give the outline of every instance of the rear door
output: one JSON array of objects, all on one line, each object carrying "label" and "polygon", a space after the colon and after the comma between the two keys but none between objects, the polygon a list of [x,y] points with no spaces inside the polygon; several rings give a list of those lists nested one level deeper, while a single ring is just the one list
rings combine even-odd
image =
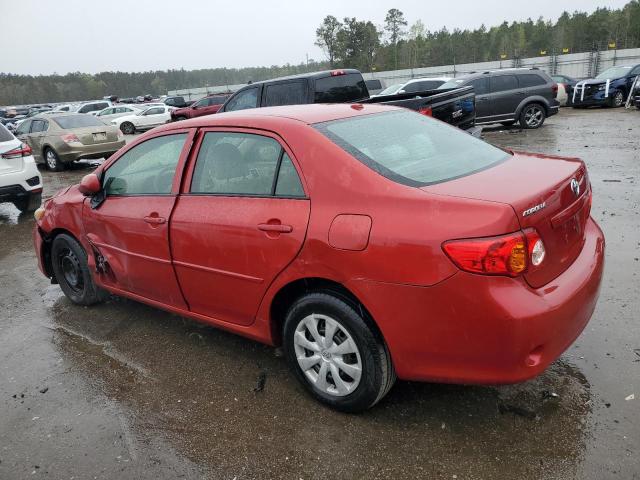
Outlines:
[{"label": "rear door", "polygon": [[48,123],[46,120],[38,119],[33,119],[30,131],[30,135],[28,136],[29,144],[33,152],[34,156],[41,157],[42,153],[43,145],[43,141],[46,136],[46,133],[48,129]]},{"label": "rear door", "polygon": [[487,118],[481,120],[487,120],[498,121],[508,119],[514,119],[516,110],[522,99],[524,99],[525,93],[519,86],[516,76],[512,74],[497,74],[489,77],[489,101]]},{"label": "rear door", "polygon": [[194,134],[185,129],[150,137],[132,147],[107,166],[102,176],[104,201],[96,206],[95,198],[84,203],[83,220],[87,239],[104,260],[105,266],[98,271],[98,279],[103,284],[160,303],[183,309],[187,308],[180,290],[171,261],[169,245],[169,219],[175,203],[184,164]]},{"label": "rear door", "polygon": [[253,323],[261,299],[274,278],[294,259],[301,248],[306,234],[310,208],[292,153],[276,135],[262,131],[258,132],[247,129],[218,129],[209,129],[202,134],[197,153],[193,155],[186,180],[172,217],[170,235],[174,266],[187,302],[193,312],[236,324],[247,325]]}]

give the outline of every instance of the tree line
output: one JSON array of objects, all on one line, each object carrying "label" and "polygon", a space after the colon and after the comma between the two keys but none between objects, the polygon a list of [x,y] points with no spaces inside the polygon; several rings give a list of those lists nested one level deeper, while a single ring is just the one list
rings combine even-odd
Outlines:
[{"label": "tree line", "polygon": [[137,72],[103,72],[93,75],[77,72],[64,75],[24,75],[0,74],[0,105],[60,102],[99,98],[106,95],[125,97],[148,94],[159,95],[171,90],[195,87],[232,85],[335,67],[355,68],[368,72],[477,62],[586,51],[597,49],[640,47],[640,0],[632,0],[620,9],[600,8],[589,14],[584,12],[565,12],[554,22],[541,18],[501,24],[487,28],[483,25],[476,29],[428,30],[420,19],[410,25],[400,10],[393,8],[388,11],[383,25],[351,17],[340,20],[331,15],[326,16],[316,31],[316,43],[326,53],[326,61],[314,61],[293,65],[233,69],[223,68]]}]

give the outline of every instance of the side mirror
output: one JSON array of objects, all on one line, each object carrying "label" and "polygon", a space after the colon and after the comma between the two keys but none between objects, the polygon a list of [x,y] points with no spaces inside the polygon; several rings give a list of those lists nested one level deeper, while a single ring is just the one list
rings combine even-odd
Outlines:
[{"label": "side mirror", "polygon": [[397,93],[399,94],[403,94],[407,92],[403,89],[399,90]]},{"label": "side mirror", "polygon": [[80,183],[79,187],[79,191],[85,196],[92,196],[96,194],[101,191],[101,186],[100,181],[98,177],[94,172],[83,177]]}]

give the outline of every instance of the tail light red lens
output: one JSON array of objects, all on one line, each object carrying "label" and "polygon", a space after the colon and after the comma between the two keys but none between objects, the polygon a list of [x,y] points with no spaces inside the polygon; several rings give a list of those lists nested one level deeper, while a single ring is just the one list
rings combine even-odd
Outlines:
[{"label": "tail light red lens", "polygon": [[4,159],[12,159],[19,158],[32,155],[32,149],[26,144],[22,143],[20,146],[13,149],[2,154],[1,157]]},{"label": "tail light red lens", "polygon": [[430,107],[426,107],[420,108],[419,107],[418,112],[421,114],[432,117],[433,115],[432,107],[428,106]]},{"label": "tail light red lens", "polygon": [[558,85],[557,83],[553,83],[551,88],[552,90],[553,97],[556,98],[558,93]]},{"label": "tail light red lens", "polygon": [[61,136],[62,140],[66,143],[80,143],[80,141],[78,137],[74,134],[65,134]]},{"label": "tail light red lens", "polygon": [[473,273],[488,275],[501,275],[515,277],[523,273],[528,269],[537,268],[542,262],[545,256],[544,245],[535,229],[528,229],[524,232],[520,232],[494,237],[446,241],[443,245],[443,250],[456,266],[465,271]]}]

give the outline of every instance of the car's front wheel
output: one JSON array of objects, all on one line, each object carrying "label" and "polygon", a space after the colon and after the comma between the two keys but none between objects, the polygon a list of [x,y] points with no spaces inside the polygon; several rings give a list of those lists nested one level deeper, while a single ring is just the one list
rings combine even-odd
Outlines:
[{"label": "car's front wheel", "polygon": [[373,406],[388,393],[396,379],[389,352],[383,341],[351,303],[332,293],[314,292],[302,296],[290,307],[285,320],[283,339],[287,361],[298,379],[315,398],[338,410],[349,412],[363,411]]},{"label": "car's front wheel", "polygon": [[51,260],[54,274],[64,294],[74,303],[87,306],[103,301],[108,298],[109,294],[94,284],[87,261],[87,253],[74,237],[66,234],[59,234],[54,238],[51,249]]},{"label": "car's front wheel", "polygon": [[611,95],[610,102],[610,106],[614,108],[617,108],[622,107],[625,101],[624,94],[625,93],[620,90],[616,90],[612,97]]},{"label": "car's front wheel", "polygon": [[47,148],[44,152],[45,162],[48,169],[52,171],[60,171],[64,170],[65,166],[63,162],[60,159],[57,153],[51,148]]},{"label": "car's front wheel", "polygon": [[120,128],[123,133],[127,135],[131,135],[135,133],[135,126],[130,122],[125,122],[121,124]]},{"label": "car's front wheel", "polygon": [[544,107],[541,104],[533,103],[524,107],[520,115],[519,122],[522,128],[527,129],[534,129],[538,128],[542,126],[545,120],[546,116],[546,112]]}]

